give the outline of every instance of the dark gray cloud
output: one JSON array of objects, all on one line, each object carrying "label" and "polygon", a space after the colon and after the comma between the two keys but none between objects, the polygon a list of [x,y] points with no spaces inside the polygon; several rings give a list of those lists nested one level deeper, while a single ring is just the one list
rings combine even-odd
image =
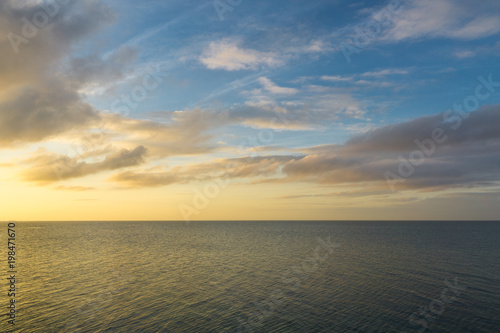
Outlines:
[{"label": "dark gray cloud", "polygon": [[36,142],[75,128],[82,128],[100,120],[100,115],[91,105],[83,101],[77,93],[67,88],[62,82],[55,80],[51,82],[47,79],[46,86],[39,86],[25,87],[14,94],[8,99],[0,102],[0,146],[10,146],[21,143],[30,142]]},{"label": "dark gray cloud", "polygon": [[468,113],[463,116],[455,112],[450,111],[440,114],[418,118],[404,123],[390,125],[378,128],[363,135],[354,137],[347,141],[345,145],[351,151],[364,151],[372,149],[381,152],[402,152],[415,149],[415,140],[421,141],[432,137],[432,131],[437,128],[443,129],[448,138],[443,145],[461,145],[470,142],[475,143],[491,139],[498,140],[500,127],[500,114],[498,106],[489,106],[475,112]]},{"label": "dark gray cloud", "polygon": [[[312,154],[301,160],[283,167],[283,172],[292,179],[312,180],[327,184],[381,182],[385,184],[385,176],[388,171],[404,180],[398,183],[399,188],[426,189],[444,189],[452,187],[475,186],[491,186],[497,184],[500,179],[499,169],[500,165],[500,105],[483,108],[461,116],[457,113],[448,113],[418,118],[408,122],[381,127],[362,135],[351,138],[343,145],[337,145],[315,147],[307,150]],[[439,142],[434,141],[432,136],[438,134]]]},{"label": "dark gray cloud", "polygon": [[100,117],[97,111],[89,104],[83,101],[77,91],[77,87],[70,85],[67,79],[59,74],[58,65],[65,59],[72,48],[85,38],[113,22],[115,17],[110,8],[98,1],[92,0],[70,1],[66,4],[55,7],[44,7],[37,3],[31,4],[11,0],[0,2],[0,30],[4,32],[0,38],[0,90],[0,146],[36,142],[99,121]]}]

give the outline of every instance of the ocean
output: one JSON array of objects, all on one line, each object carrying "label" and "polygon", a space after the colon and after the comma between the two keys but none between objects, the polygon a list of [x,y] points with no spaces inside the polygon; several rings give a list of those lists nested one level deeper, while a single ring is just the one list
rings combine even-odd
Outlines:
[{"label": "ocean", "polygon": [[406,332],[500,333],[500,222],[447,222],[265,221],[208,221],[186,223],[180,222],[16,222],[15,325],[7,323],[9,313],[7,246],[7,223],[2,224],[1,278],[4,282],[0,304],[3,311],[0,332],[361,332],[365,333]]}]

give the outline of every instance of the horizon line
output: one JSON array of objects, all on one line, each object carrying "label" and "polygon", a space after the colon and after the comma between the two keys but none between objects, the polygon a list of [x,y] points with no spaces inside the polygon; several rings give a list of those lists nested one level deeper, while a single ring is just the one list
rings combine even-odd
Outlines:
[{"label": "horizon line", "polygon": [[481,220],[459,219],[453,219],[449,220],[443,219],[430,220],[414,219],[379,219],[375,220],[371,219],[354,220],[324,220],[320,219],[302,220],[283,220],[279,219],[275,220],[270,219],[252,220],[194,220],[190,221],[178,220],[5,220],[0,222],[3,223],[17,222],[22,223],[39,223],[62,222],[179,222],[188,224],[192,222],[500,222],[500,220]]}]

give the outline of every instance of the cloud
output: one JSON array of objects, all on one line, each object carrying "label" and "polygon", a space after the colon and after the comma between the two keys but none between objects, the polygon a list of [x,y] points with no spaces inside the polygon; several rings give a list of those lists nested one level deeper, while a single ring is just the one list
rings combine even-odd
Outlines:
[{"label": "cloud", "polygon": [[135,188],[154,187],[159,187],[169,185],[178,182],[178,177],[174,174],[167,172],[148,172],[126,171],[115,175],[110,178],[110,181],[117,183],[123,187]]},{"label": "cloud", "polygon": [[[189,110],[170,112],[166,111],[153,113],[157,120],[162,118],[170,122],[163,124],[150,122],[143,134],[141,140],[150,140],[154,142],[167,144],[172,143],[179,149],[189,150],[191,146],[194,153],[198,150],[209,152],[218,147],[211,143],[218,141],[216,135],[225,126],[239,125],[256,128],[298,130],[310,129],[314,123],[320,123],[319,119],[329,115],[322,115],[318,112],[312,112],[306,107],[286,108],[273,101],[263,102],[248,102],[244,104],[221,110],[203,109],[197,108]],[[143,131],[139,128],[149,123],[140,120],[127,121],[127,123],[143,124],[135,126],[118,125],[123,132],[138,133]]]},{"label": "cloud", "polygon": [[[81,1],[71,1],[65,5],[61,5],[57,14],[53,17],[49,18],[46,25],[38,28],[32,24],[31,30],[26,28],[28,22],[32,21],[35,14],[44,13],[41,7],[36,4],[24,4],[20,7],[14,6],[15,1],[0,1],[0,29],[5,32],[0,38],[0,70],[3,74],[0,78],[0,86],[10,86],[27,83],[38,82],[40,78],[45,78],[49,64],[56,63],[65,57],[74,45],[83,39],[115,21],[115,15],[108,6],[93,0],[83,0]],[[23,39],[23,42],[18,42],[16,36]]]},{"label": "cloud", "polygon": [[229,114],[232,119],[238,119],[241,124],[259,128],[267,128],[297,130],[325,128],[333,122],[345,119],[359,119],[364,117],[367,112],[366,102],[360,99],[352,93],[352,88],[337,87],[314,85],[307,85],[300,88],[291,100],[282,95],[270,94],[262,89],[256,89],[242,92],[251,98],[246,101],[244,106],[237,106],[230,109]]},{"label": "cloud", "polygon": [[256,50],[240,48],[239,42],[226,39],[223,40],[211,42],[208,48],[203,53],[199,60],[203,64],[210,69],[222,69],[230,71],[243,70],[255,70],[262,66],[274,67],[282,65],[283,63],[277,56],[276,54],[268,52],[261,52]]},{"label": "cloud", "polygon": [[353,82],[358,85],[362,85],[372,87],[386,88],[391,87],[397,86],[393,83],[392,83],[385,81],[377,81],[379,80],[373,81],[363,80],[360,80]]},{"label": "cloud", "polygon": [[78,192],[83,191],[87,191],[95,189],[91,187],[81,186],[66,186],[60,185],[53,188],[56,190],[67,191],[76,191]]},{"label": "cloud", "polygon": [[282,95],[293,95],[299,93],[298,89],[292,88],[279,87],[273,82],[267,78],[265,77],[259,77],[259,82],[263,85],[266,90],[273,94]]},{"label": "cloud", "polygon": [[462,59],[475,57],[476,56],[476,52],[469,50],[459,50],[461,51],[456,51],[454,54],[457,58]]},{"label": "cloud", "polygon": [[122,142],[133,144],[138,144],[145,145],[149,150],[152,156],[161,157],[202,154],[211,152],[219,148],[216,142],[215,132],[223,126],[228,124],[227,117],[227,113],[196,108],[182,111],[166,112],[156,112],[149,114],[155,117],[155,121],[148,120],[127,118],[118,114],[109,114],[105,115],[102,125],[103,127],[112,131],[114,136],[119,137]]},{"label": "cloud", "polygon": [[365,103],[361,100],[357,99],[349,90],[332,88],[333,87],[310,86],[308,87],[311,92],[318,92],[307,98],[306,102],[312,112],[310,112],[315,122],[330,121],[336,121],[347,118],[362,119],[367,112]]},{"label": "cloud", "polygon": [[[65,135],[52,139],[56,143],[64,144],[67,149],[66,154],[43,153],[35,159],[31,158],[23,162],[33,170],[23,172],[23,179],[31,182],[46,183],[85,176],[107,170],[131,166],[140,164],[141,158],[137,162],[126,160],[123,155],[112,164],[111,154],[116,150],[111,143],[126,147],[139,146],[147,150],[149,158],[157,160],[175,156],[200,155],[232,148],[228,145],[221,146],[219,136],[223,128],[236,125],[267,129],[305,130],[320,126],[329,119],[336,119],[342,116],[355,116],[355,109],[347,111],[346,106],[353,108],[354,102],[350,99],[341,102],[341,96],[332,96],[328,95],[314,101],[311,105],[299,105],[283,107],[274,102],[255,104],[250,102],[228,109],[217,110],[196,108],[182,111],[161,111],[148,113],[155,120],[135,119],[112,113],[96,113],[96,119],[89,123],[77,121],[81,126],[69,128]],[[65,120],[48,118],[48,122],[54,126],[61,126],[56,122]],[[77,109],[74,116],[83,116],[86,114]],[[27,133],[34,136],[38,131],[26,129]],[[252,146],[245,141],[242,145],[242,150]],[[54,174],[53,169],[61,169],[60,175]],[[20,126],[24,123],[19,119],[16,126]],[[263,151],[258,146],[253,151]],[[19,132],[21,127],[11,129]],[[45,133],[40,133],[39,138],[44,137]],[[95,162],[105,158],[104,162]],[[266,138],[270,132],[265,132]],[[71,144],[68,148],[68,140]],[[327,108],[327,112],[322,108]]]},{"label": "cloud", "polygon": [[136,171],[126,171],[113,175],[109,180],[125,187],[137,188],[166,186],[175,183],[185,183],[193,181],[199,181],[214,180],[227,182],[231,179],[247,179],[277,176],[284,165],[288,162],[302,158],[301,156],[287,156],[274,155],[270,156],[261,156],[214,160],[210,162],[178,167],[173,168],[169,170],[158,170],[158,168],[154,168],[150,170]]},{"label": "cloud", "polygon": [[499,11],[492,8],[498,8],[498,2],[489,0],[483,1],[424,0],[412,0],[402,10],[402,11],[394,16],[392,21],[393,25],[385,34],[384,39],[394,41],[400,41],[408,39],[427,38],[445,38],[469,40],[491,36],[500,32],[500,15],[496,14]]},{"label": "cloud", "polygon": [[60,81],[50,82],[46,80],[47,86],[26,87],[6,100],[0,102],[0,145],[4,147],[27,142],[37,142],[50,137],[76,128],[80,128],[98,122],[100,118],[99,114],[90,104],[83,102],[78,94],[64,86]]},{"label": "cloud", "polygon": [[[375,128],[353,137],[343,144],[328,144],[292,151],[280,150],[283,155],[258,156],[266,153],[269,149],[253,149],[254,156],[213,160],[209,162],[165,168],[161,166],[152,168],[135,169],[145,163],[146,149],[143,145],[131,149],[101,148],[73,158],[44,151],[39,151],[29,159],[23,162],[29,169],[23,171],[22,176],[25,181],[47,184],[62,180],[80,177],[105,171],[127,169],[112,176],[108,180],[126,188],[155,187],[197,181],[209,181],[216,177],[251,180],[253,184],[268,182],[307,182],[330,186],[369,187],[372,193],[385,193],[388,189],[384,175],[388,171],[397,174],[402,159],[409,160],[412,153],[418,150],[425,159],[404,182],[397,185],[399,190],[440,191],[452,189],[483,188],[499,186],[500,154],[500,105],[480,108],[460,120],[457,115],[451,116],[447,113],[421,117],[406,122]],[[244,107],[219,114],[215,111],[198,109],[164,114],[166,122],[155,122],[125,118],[118,115],[108,115],[109,130],[119,133],[132,133],[135,139],[124,139],[124,143],[147,142],[148,155],[158,158],[170,154],[195,153],[197,149],[206,152],[218,146],[209,143],[212,137],[209,132],[222,126],[250,122],[269,121],[269,110],[276,107],[271,104],[264,107]],[[421,151],[429,148],[429,140],[436,128],[441,128],[446,137],[445,143],[433,144],[431,155]],[[299,116],[298,110],[292,110],[294,116]],[[193,141],[184,144],[180,139]],[[299,123],[303,123],[307,118],[301,118]]]},{"label": "cloud", "polygon": [[330,50],[330,47],[326,46],[324,42],[320,40],[314,40],[316,41],[312,41],[310,45],[307,47],[305,49],[306,52],[324,52]]},{"label": "cloud", "polygon": [[141,145],[133,149],[121,149],[117,151],[108,153],[102,161],[89,163],[77,157],[72,158],[68,156],[51,153],[43,149],[36,152],[34,156],[24,161],[23,165],[29,166],[21,173],[21,177],[24,181],[37,183],[43,185],[69,179],[82,177],[93,174],[99,173],[103,171],[120,169],[139,165],[144,163],[144,159],[147,149]]},{"label": "cloud", "polygon": [[[392,194],[389,190],[357,190],[353,191],[341,191],[321,193],[307,194],[288,195],[284,196],[280,196],[279,199],[290,200],[309,198],[327,198],[331,197],[340,198],[344,197],[347,198],[356,198],[374,196],[378,196],[382,195],[384,196]],[[407,201],[415,200],[417,198],[403,198]]]},{"label": "cloud", "polygon": [[109,7],[93,0],[71,1],[67,4],[59,6],[57,14],[49,18],[45,26],[37,27],[32,25],[31,30],[26,28],[28,22],[35,14],[43,12],[39,2],[29,2],[20,7],[13,1],[0,1],[0,30],[8,32],[0,38],[0,111],[0,147],[3,147],[41,141],[77,128],[88,126],[100,121],[100,115],[92,106],[81,99],[76,88],[60,75],[58,66],[73,48],[84,38],[113,22],[115,17]]},{"label": "cloud", "polygon": [[[326,87],[326,91],[316,92],[295,103],[278,103],[274,101],[247,101],[245,105],[233,108],[228,113],[229,119],[234,122],[256,128],[264,128],[294,130],[309,130],[323,128],[325,124],[342,119],[349,118],[361,118],[365,114],[364,105],[348,93],[335,92],[330,88]],[[312,90],[309,86],[308,90]]]},{"label": "cloud", "polygon": [[335,82],[352,82],[354,78],[353,76],[349,76],[343,77],[345,76],[333,76],[323,75],[325,76],[321,76],[321,80]]},{"label": "cloud", "polygon": [[[341,184],[348,183],[365,185],[374,182],[386,188],[384,172],[389,171],[397,174],[402,159],[409,160],[411,152],[422,151],[422,143],[430,138],[434,129],[441,128],[448,139],[441,144],[434,143],[434,152],[425,158],[424,162],[414,168],[415,172],[400,185],[404,189],[445,189],[472,186],[498,186],[500,159],[498,152],[500,145],[500,106],[485,107],[468,115],[457,129],[457,117],[452,121],[442,114],[418,118],[408,122],[381,127],[364,134],[353,137],[343,145],[322,146],[316,148],[305,158],[286,165],[282,170],[290,179],[312,181],[324,184]],[[427,147],[431,147],[428,140]]]},{"label": "cloud", "polygon": [[[253,183],[272,182],[309,182],[331,186],[349,186],[369,187],[374,192],[386,193],[389,188],[384,175],[388,170],[397,174],[402,159],[407,160],[418,155],[426,157],[419,165],[414,167],[414,173],[397,186],[402,190],[437,191],[457,189],[498,187],[500,183],[500,105],[489,107],[485,107],[473,112],[463,119],[460,127],[456,129],[457,120],[440,114],[418,118],[407,122],[380,127],[363,134],[353,137],[344,144],[332,144],[301,149],[299,155],[260,156],[218,160],[213,162],[174,168],[160,172],[142,172],[128,171],[114,176],[111,180],[131,187],[153,186],[176,182],[188,182],[194,180],[207,180],[222,174],[232,178],[250,178]],[[446,141],[429,145],[429,140],[435,128],[441,128],[446,136]],[[424,152],[432,150],[429,154]]]},{"label": "cloud", "polygon": [[100,86],[123,79],[125,77],[127,68],[138,58],[138,50],[131,47],[121,47],[105,57],[95,53],[79,57],[73,57],[69,59],[67,67],[64,70],[67,80],[77,87],[94,86]]},{"label": "cloud", "polygon": [[401,86],[394,83],[386,81],[382,81],[381,78],[388,76],[408,74],[410,70],[394,68],[386,69],[359,74],[355,75],[343,76],[338,75],[334,76],[324,75],[320,77],[321,80],[330,82],[339,83],[347,83],[353,85],[369,87],[385,88],[396,87]]},{"label": "cloud", "polygon": [[409,73],[410,72],[406,69],[393,68],[391,69],[387,69],[369,72],[364,72],[366,73],[361,74],[361,76],[368,77],[377,77],[375,78],[391,75],[404,75]]},{"label": "cloud", "polygon": [[[346,142],[346,146],[364,150],[369,150],[397,152],[405,151],[415,149],[415,139],[422,140],[430,136],[432,131],[436,128],[441,128],[446,129],[447,138],[446,145],[452,145],[456,146],[479,143],[485,143],[488,139],[497,140],[500,136],[500,121],[500,105],[484,107],[476,111],[469,113],[467,117],[461,121],[458,115],[451,113],[447,113],[421,117],[404,123],[380,127],[366,134],[352,138]],[[459,125],[460,125],[455,131],[453,128]]]}]

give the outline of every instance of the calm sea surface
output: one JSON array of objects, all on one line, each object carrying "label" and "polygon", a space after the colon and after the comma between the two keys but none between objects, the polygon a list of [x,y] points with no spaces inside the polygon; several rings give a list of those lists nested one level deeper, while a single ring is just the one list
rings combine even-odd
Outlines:
[{"label": "calm sea surface", "polygon": [[16,281],[16,329],[7,323],[8,302],[7,291],[7,224],[3,223],[1,229],[2,250],[0,259],[2,284],[0,332],[368,332],[489,332],[500,333],[500,223],[476,222],[191,222],[105,222],[27,223],[17,222],[16,227],[17,266]]}]

